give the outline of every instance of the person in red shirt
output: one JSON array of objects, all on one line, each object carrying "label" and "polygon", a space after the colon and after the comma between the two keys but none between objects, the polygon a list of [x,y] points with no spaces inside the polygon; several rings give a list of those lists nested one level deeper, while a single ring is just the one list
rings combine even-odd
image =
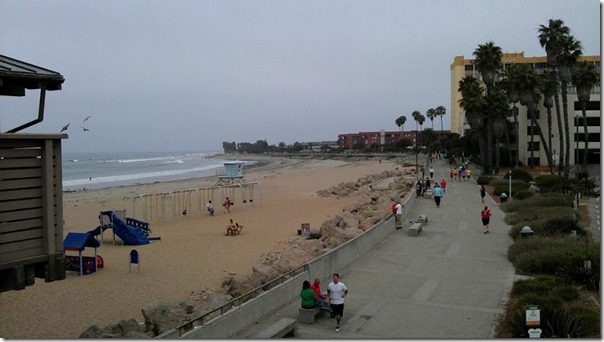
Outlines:
[{"label": "person in red shirt", "polygon": [[443,195],[444,195],[446,191],[446,187],[447,183],[444,178],[443,178],[440,183],[440,185]]},{"label": "person in red shirt", "polygon": [[330,312],[331,314],[331,308],[330,306],[325,299],[325,297],[321,292],[320,284],[320,280],[316,277],[313,282],[310,286],[311,289],[315,292],[317,299],[315,306],[318,306],[321,310],[325,310]]},{"label": "person in red shirt", "polygon": [[488,207],[489,206],[485,206],[483,210],[481,212],[481,216],[483,224],[483,230],[484,228],[483,234],[485,234],[489,233],[489,225],[490,221],[491,213]]}]

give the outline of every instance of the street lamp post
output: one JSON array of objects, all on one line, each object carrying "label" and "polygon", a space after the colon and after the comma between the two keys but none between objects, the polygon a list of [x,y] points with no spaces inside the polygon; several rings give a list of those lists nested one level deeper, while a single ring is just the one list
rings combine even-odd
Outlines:
[{"label": "street lamp post", "polygon": [[512,198],[512,170],[510,167],[509,174],[509,200],[513,199]]}]

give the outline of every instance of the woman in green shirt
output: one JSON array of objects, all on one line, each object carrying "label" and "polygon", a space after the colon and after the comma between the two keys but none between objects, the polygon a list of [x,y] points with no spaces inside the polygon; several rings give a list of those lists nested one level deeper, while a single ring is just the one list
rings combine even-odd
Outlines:
[{"label": "woman in green shirt", "polygon": [[301,300],[301,304],[302,308],[309,309],[311,309],[315,307],[315,303],[317,299],[316,295],[313,289],[310,288],[310,283],[306,279],[303,283],[303,285],[302,290],[300,294]]}]

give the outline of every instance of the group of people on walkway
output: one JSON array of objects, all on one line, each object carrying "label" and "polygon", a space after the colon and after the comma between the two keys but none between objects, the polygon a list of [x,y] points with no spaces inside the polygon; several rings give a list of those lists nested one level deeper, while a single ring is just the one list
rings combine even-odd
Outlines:
[{"label": "group of people on walkway", "polygon": [[469,162],[467,161],[461,165],[454,167],[453,167],[449,170],[449,174],[451,181],[470,181],[473,172],[471,168],[469,166]]},{"label": "group of people on walkway", "polygon": [[344,300],[348,293],[348,289],[344,283],[340,281],[340,275],[337,273],[333,273],[333,280],[328,284],[326,294],[323,294],[320,287],[320,280],[316,277],[312,284],[307,280],[304,280],[300,295],[301,299],[301,307],[305,309],[311,309],[318,308],[330,312],[330,316],[336,319],[336,332],[340,332],[340,323],[343,316]]}]

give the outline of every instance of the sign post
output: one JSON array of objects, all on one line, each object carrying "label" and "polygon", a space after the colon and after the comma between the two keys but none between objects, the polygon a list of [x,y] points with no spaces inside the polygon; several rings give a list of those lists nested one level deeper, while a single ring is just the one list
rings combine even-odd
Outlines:
[{"label": "sign post", "polygon": [[531,328],[528,330],[529,338],[540,338],[542,331],[539,327],[540,325],[540,311],[538,306],[534,305],[530,305],[526,307],[526,326]]}]

